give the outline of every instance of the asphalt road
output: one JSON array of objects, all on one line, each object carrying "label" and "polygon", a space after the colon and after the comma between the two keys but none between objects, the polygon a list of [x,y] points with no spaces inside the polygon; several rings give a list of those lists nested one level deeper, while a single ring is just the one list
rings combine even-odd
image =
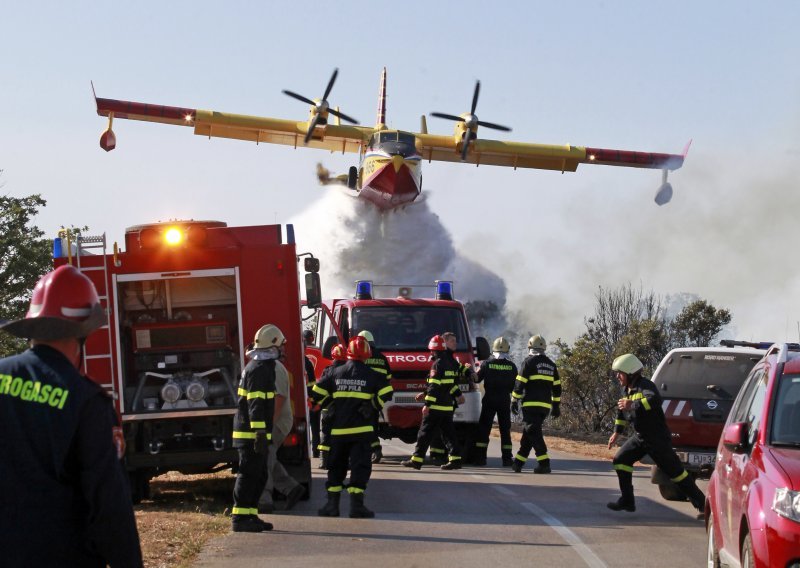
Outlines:
[{"label": "asphalt road", "polygon": [[320,518],[315,512],[325,502],[324,471],[315,469],[311,500],[300,502],[292,511],[261,516],[275,525],[273,532],[256,534],[232,533],[212,541],[204,548],[196,567],[323,567],[370,568],[450,566],[486,568],[495,565],[568,567],[577,566],[699,566],[705,563],[706,538],[703,521],[696,519],[689,503],[665,502],[650,482],[648,468],[637,468],[634,481],[637,497],[637,512],[612,512],[604,505],[618,496],[617,481],[608,461],[552,452],[552,475],[532,475],[530,463],[521,475],[500,466],[498,439],[491,439],[488,467],[467,467],[453,472],[426,465],[420,472],[401,467],[398,462],[409,455],[413,447],[396,441],[383,442],[385,461],[374,468],[365,503],[376,512],[376,519],[348,519],[349,501],[343,494],[341,518]]}]

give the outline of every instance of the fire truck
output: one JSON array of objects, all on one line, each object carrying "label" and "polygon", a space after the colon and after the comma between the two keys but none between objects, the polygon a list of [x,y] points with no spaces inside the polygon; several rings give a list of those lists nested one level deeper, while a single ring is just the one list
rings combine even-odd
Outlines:
[{"label": "fire truck", "polygon": [[[316,345],[307,346],[306,353],[315,366],[317,378],[330,362],[331,348],[339,342],[346,344],[350,337],[366,330],[372,333],[377,348],[387,357],[391,370],[394,393],[392,401],[385,406],[380,421],[379,436],[385,439],[398,438],[407,443],[415,443],[421,420],[422,403],[414,397],[425,389],[431,366],[428,344],[431,337],[448,331],[456,334],[458,344],[455,356],[461,363],[475,365],[476,360],[486,360],[490,355],[490,346],[484,337],[476,337],[473,345],[464,306],[453,297],[453,283],[449,281],[437,281],[432,286],[403,286],[373,285],[372,281],[356,281],[355,298],[324,301],[316,311]],[[473,437],[480,415],[482,395],[478,385],[469,383],[459,385],[465,396],[465,402],[454,411],[454,422],[461,441]],[[434,287],[434,298],[414,298],[414,290]]]},{"label": "fire truck", "polygon": [[[106,236],[78,236],[73,241],[64,231],[54,242],[54,264],[72,263],[94,282],[108,315],[108,325],[91,334],[84,345],[83,368],[85,374],[103,386],[114,399],[121,419],[126,445],[125,459],[135,503],[148,496],[150,479],[160,473],[172,470],[188,474],[212,472],[238,465],[238,453],[232,446],[232,422],[236,409],[238,380],[245,363],[245,350],[262,324],[275,323],[287,337],[284,363],[290,375],[290,398],[295,421],[278,455],[289,472],[310,490],[311,475],[307,433],[306,396],[301,335],[300,291],[293,225],[230,227],[219,221],[179,221],[139,225],[126,229],[123,249],[114,242],[112,254],[106,254]],[[307,296],[312,304],[319,295],[318,259],[305,258]]]}]

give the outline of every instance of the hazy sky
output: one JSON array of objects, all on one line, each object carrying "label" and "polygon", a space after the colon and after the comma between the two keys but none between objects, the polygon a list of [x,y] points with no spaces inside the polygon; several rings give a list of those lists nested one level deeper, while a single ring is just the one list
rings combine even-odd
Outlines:
[{"label": "hazy sky", "polygon": [[[689,138],[695,139],[685,166],[670,176],[676,193],[672,203],[659,209],[652,201],[661,172],[585,165],[570,174],[434,163],[424,165],[424,190],[460,252],[505,278],[510,308],[526,312],[531,330],[572,339],[580,331],[598,285],[613,287],[630,282],[661,294],[694,293],[733,311],[735,328],[742,339],[797,340],[800,315],[800,276],[793,267],[800,150],[800,49],[797,39],[799,2],[606,1],[598,2],[489,2],[318,3],[314,2],[12,2],[3,8],[0,38],[0,166],[4,193],[19,196],[41,193],[49,202],[35,222],[51,236],[62,225],[86,226],[121,242],[125,226],[170,218],[219,219],[235,225],[302,220],[304,210],[326,190],[315,183],[314,166],[319,161],[339,172],[356,162],[353,156],[193,136],[192,129],[116,120],[117,150],[106,154],[97,145],[106,120],[95,114],[89,82],[94,81],[99,97],[304,120],[308,108],[280,93],[285,87],[313,98],[321,95],[334,66],[341,70],[330,101],[368,126],[374,123],[380,69],[388,67],[388,122],[391,127],[418,130],[420,115],[435,111],[457,114],[467,111],[476,78],[482,81],[479,118],[514,127],[509,135],[482,130],[479,135],[509,140],[679,153]],[[451,133],[451,123],[428,118],[430,132]],[[436,243],[420,243],[409,233],[409,245],[423,250]],[[314,227],[297,224],[298,239]]]}]

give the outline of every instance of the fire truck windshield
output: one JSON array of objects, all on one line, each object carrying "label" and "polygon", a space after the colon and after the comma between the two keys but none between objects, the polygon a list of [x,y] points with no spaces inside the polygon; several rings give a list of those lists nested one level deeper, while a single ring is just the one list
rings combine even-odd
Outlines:
[{"label": "fire truck windshield", "polygon": [[428,343],[432,336],[452,331],[457,337],[457,350],[462,351],[470,349],[465,322],[461,311],[455,308],[422,306],[369,306],[354,308],[352,316],[352,329],[354,334],[366,330],[372,333],[377,347],[382,351],[427,351]]}]

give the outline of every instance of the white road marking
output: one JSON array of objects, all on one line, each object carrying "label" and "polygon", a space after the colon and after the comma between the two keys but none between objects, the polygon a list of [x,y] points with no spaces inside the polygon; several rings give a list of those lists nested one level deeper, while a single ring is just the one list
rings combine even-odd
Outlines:
[{"label": "white road marking", "polygon": [[545,511],[532,503],[526,502],[522,502],[522,506],[537,516],[559,534],[563,540],[569,544],[581,557],[590,568],[607,568],[606,564],[585,544],[581,540],[575,533],[565,526],[557,519],[551,516]]},{"label": "white road marking", "polygon": [[507,496],[515,496],[516,494],[514,491],[504,486],[500,485],[491,485],[491,488],[498,492]]},{"label": "white road marking", "polygon": [[479,474],[471,474],[471,477],[477,480],[484,480],[485,478],[483,475]]}]

